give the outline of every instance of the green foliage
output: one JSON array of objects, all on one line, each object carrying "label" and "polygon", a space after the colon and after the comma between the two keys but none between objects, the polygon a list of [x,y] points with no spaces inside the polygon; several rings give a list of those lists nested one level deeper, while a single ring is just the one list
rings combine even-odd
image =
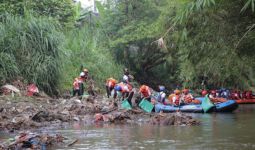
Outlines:
[{"label": "green foliage", "polygon": [[253,13],[254,11],[255,0],[247,0],[245,4],[241,10],[241,12],[247,11],[246,10],[250,7],[252,11]]},{"label": "green foliage", "polygon": [[34,82],[39,85],[39,87],[49,94],[57,94],[58,79],[60,71],[60,54],[61,44],[63,39],[63,35],[59,31],[59,25],[53,21],[48,19],[43,18],[39,18],[29,17],[30,18],[15,17],[8,15],[1,17],[2,22],[0,24],[1,33],[0,42],[0,48],[1,66],[0,65],[1,72],[0,77],[8,81],[15,79],[15,77],[21,76],[25,78],[28,82]]},{"label": "green foliage", "polygon": [[88,69],[90,74],[96,83],[97,87],[104,89],[104,85],[107,78],[112,77],[119,79],[122,72],[122,66],[116,63],[110,52],[107,48],[102,45],[104,40],[102,31],[96,28],[94,28],[88,25],[82,26],[82,28],[70,31],[66,35],[65,47],[64,56],[64,64],[63,71],[61,79],[61,84],[62,89],[70,89],[72,86],[73,78],[78,77],[81,71],[81,66]]},{"label": "green foliage", "polygon": [[[253,86],[252,82],[255,79],[250,76],[253,74],[255,66],[252,60],[254,60],[253,50],[255,46],[252,41],[254,37],[252,29],[246,37],[242,38],[254,20],[254,16],[248,13],[240,15],[240,10],[245,11],[250,7],[252,11],[252,1],[247,0],[245,5],[239,1],[192,0],[154,1],[136,1],[129,0],[115,2],[115,7],[105,7],[104,11],[109,15],[103,19],[103,26],[110,38],[111,49],[115,54],[117,59],[129,66],[136,72],[136,78],[142,82],[146,82],[149,80],[152,85],[165,83],[169,87],[173,87],[181,83],[186,87],[200,87],[202,77],[208,77],[208,86],[213,87],[218,87],[223,86],[230,87],[245,88]],[[160,37],[166,47],[157,47]],[[241,44],[236,47],[239,40]]]},{"label": "green foliage", "polygon": [[38,16],[51,17],[56,19],[62,24],[68,27],[70,27],[74,25],[74,23],[76,15],[75,10],[75,6],[72,1],[73,0],[3,0],[0,5],[0,13],[2,14],[7,13],[15,15],[26,16],[24,15],[33,13],[33,16]]}]

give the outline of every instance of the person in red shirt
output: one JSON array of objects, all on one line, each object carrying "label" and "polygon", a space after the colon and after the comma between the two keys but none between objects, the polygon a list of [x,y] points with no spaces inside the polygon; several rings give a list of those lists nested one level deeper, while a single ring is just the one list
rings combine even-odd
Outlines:
[{"label": "person in red shirt", "polygon": [[106,87],[107,97],[109,98],[111,94],[111,93],[114,89],[115,86],[117,82],[117,80],[115,80],[115,79],[111,77],[112,78],[108,78],[106,82]]}]

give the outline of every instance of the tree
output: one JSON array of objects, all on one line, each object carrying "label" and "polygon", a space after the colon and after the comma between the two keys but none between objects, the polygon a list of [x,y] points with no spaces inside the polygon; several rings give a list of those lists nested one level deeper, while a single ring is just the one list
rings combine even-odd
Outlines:
[{"label": "tree", "polygon": [[60,23],[66,26],[71,26],[74,24],[76,15],[75,10],[75,6],[72,0],[20,0],[4,0],[0,5],[0,12],[1,14],[8,13],[15,15],[25,16],[27,14],[33,13],[34,16],[42,17],[40,16],[51,17],[57,19]]}]

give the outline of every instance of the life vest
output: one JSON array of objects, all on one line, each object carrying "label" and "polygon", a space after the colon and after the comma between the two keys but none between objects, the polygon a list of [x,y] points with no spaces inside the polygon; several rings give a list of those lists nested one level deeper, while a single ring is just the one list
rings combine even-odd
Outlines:
[{"label": "life vest", "polygon": [[173,105],[173,97],[176,95],[174,94],[170,94],[168,97],[168,99],[171,105],[172,103]]},{"label": "life vest", "polygon": [[73,87],[75,90],[79,90],[79,80],[78,79],[73,82]]},{"label": "life vest", "polygon": [[180,96],[175,94],[171,94],[170,96],[169,94],[168,100],[171,102],[169,103],[175,105],[179,106],[180,104]]},{"label": "life vest", "polygon": [[188,95],[184,95],[184,99],[185,103],[192,103],[193,98],[194,99],[192,95],[190,94],[186,94]]},{"label": "life vest", "polygon": [[128,84],[125,84],[122,82],[118,84],[117,85],[121,87],[121,92],[123,93],[130,92],[132,90],[132,86]]},{"label": "life vest", "polygon": [[180,104],[180,96],[178,95],[174,95],[172,98],[172,100],[173,104],[179,106]]},{"label": "life vest", "polygon": [[252,99],[252,91],[247,91],[246,94],[246,98],[248,99]]},{"label": "life vest", "polygon": [[139,91],[142,95],[143,97],[147,98],[151,96],[151,92],[148,86],[142,85],[144,86],[141,86]]},{"label": "life vest", "polygon": [[108,80],[107,78],[106,85],[111,88],[112,88],[116,85],[117,81],[115,79],[111,78],[109,78]]},{"label": "life vest", "polygon": [[79,77],[78,80],[79,83],[83,83],[87,80],[83,77]]}]

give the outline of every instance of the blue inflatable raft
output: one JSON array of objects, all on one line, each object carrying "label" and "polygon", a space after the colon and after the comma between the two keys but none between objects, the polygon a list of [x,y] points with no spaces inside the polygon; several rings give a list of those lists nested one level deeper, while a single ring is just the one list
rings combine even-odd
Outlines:
[{"label": "blue inflatable raft", "polygon": [[[155,111],[158,112],[162,111],[166,113],[179,111],[183,112],[196,113],[203,113],[204,111],[201,105],[197,104],[185,105],[177,107],[169,105],[164,105],[160,103],[159,103],[155,105]],[[231,112],[237,109],[238,108],[238,104],[233,100],[228,100],[228,101],[221,103],[214,104],[214,107],[209,111],[207,112]],[[202,102],[205,98],[203,97],[199,97],[201,98],[195,98]]]},{"label": "blue inflatable raft", "polygon": [[189,105],[185,105],[177,107],[169,105],[164,105],[160,103],[159,103],[155,105],[155,111],[158,112],[162,111],[166,113],[179,111],[183,112],[198,113],[202,113],[203,111],[202,107],[200,106],[202,105],[193,105],[195,104]]},{"label": "blue inflatable raft", "polygon": [[[238,107],[238,105],[235,100],[226,100],[228,101],[221,103],[217,103],[213,105],[215,105],[213,109],[211,110],[214,112],[231,112],[237,109]],[[199,97],[195,99],[202,101],[201,102],[206,98],[204,97]]]}]

